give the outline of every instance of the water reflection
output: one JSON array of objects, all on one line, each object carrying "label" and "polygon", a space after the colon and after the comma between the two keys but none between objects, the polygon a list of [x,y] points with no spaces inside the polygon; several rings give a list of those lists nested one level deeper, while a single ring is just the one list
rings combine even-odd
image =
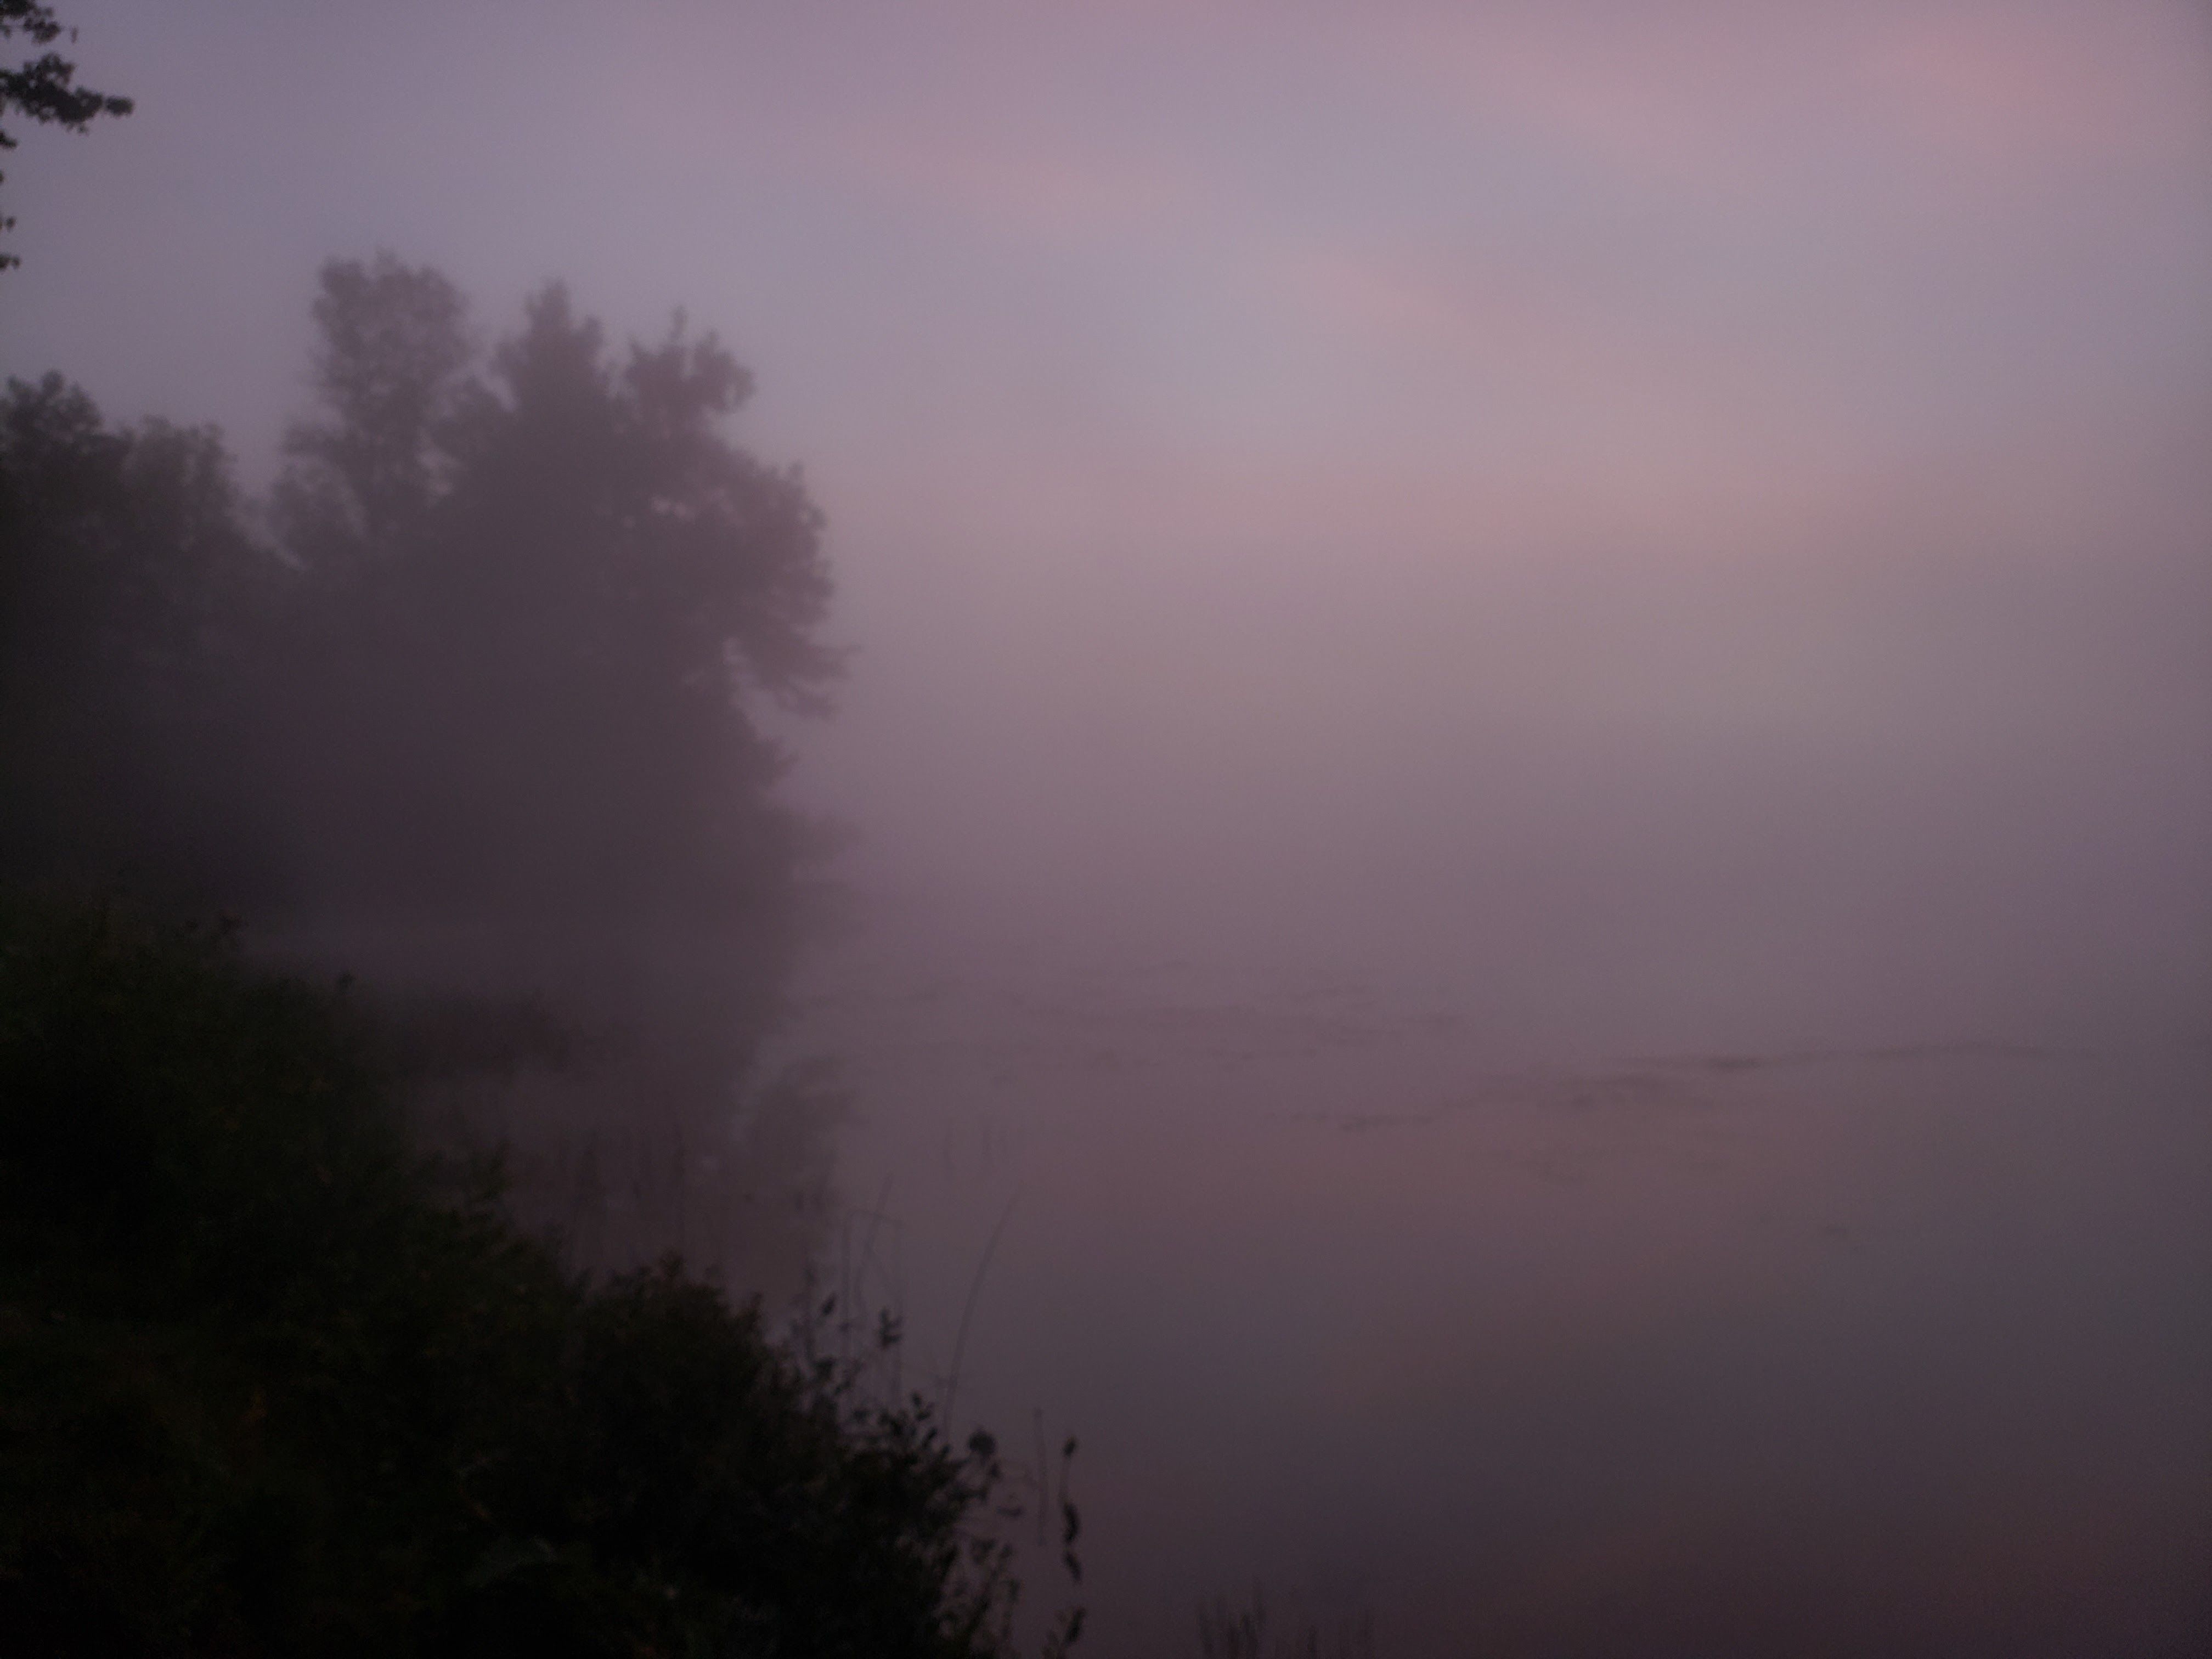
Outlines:
[{"label": "water reflection", "polygon": [[835,1134],[849,1100],[833,1063],[801,1052],[763,1058],[761,1021],[732,1018],[728,1010],[760,1002],[731,981],[746,968],[709,937],[678,928],[584,929],[441,916],[410,921],[383,912],[367,919],[322,916],[261,934],[264,956],[325,974],[343,967],[382,1034],[422,1137],[431,1148],[462,1157],[498,1153],[510,1212],[529,1231],[558,1240],[572,1266],[598,1276],[631,1271],[673,1251],[738,1298],[755,1295],[781,1311],[811,1283],[831,1233]]}]

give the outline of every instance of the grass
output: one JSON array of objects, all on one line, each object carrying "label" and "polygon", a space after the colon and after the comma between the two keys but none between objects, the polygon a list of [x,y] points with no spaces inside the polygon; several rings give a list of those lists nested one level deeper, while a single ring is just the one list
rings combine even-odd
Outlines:
[{"label": "grass", "polygon": [[1269,1615],[1262,1592],[1255,1586],[1249,1604],[1233,1605],[1223,1599],[1199,1610],[1196,1624],[1200,1659],[1373,1659],[1374,1646],[1371,1620],[1365,1616],[1339,1623],[1326,1632],[1308,1618],[1291,1629],[1271,1633]]}]

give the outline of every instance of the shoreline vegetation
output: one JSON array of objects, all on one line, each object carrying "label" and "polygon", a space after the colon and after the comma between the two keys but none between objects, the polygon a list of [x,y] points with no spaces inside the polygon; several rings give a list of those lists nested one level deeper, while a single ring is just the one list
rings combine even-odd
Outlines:
[{"label": "shoreline vegetation", "polygon": [[[1017,1595],[1009,1547],[990,1525],[1005,1471],[988,1434],[956,1445],[923,1396],[882,1401],[865,1358],[840,1361],[769,1333],[757,1302],[734,1305],[675,1258],[593,1281],[503,1217],[496,1164],[422,1155],[407,1136],[386,1048],[349,994],[248,964],[231,933],[147,921],[118,907],[13,898],[0,920],[0,1627],[21,1652],[982,1655],[1007,1652]],[[1064,1651],[1081,1628],[1076,1610],[1055,1620],[1045,1651]]]},{"label": "shoreline vegetation", "polygon": [[[214,428],[112,422],[58,373],[0,397],[0,1649],[27,1654],[985,1656],[1017,1647],[1015,1519],[1059,1520],[1071,1579],[1077,1514],[1060,1492],[899,1379],[897,1325],[809,1303],[787,1331],[722,1287],[801,1291],[825,1225],[834,1081],[761,1066],[838,836],[781,798],[789,756],[763,717],[825,714],[842,660],[820,638],[833,591],[818,511],[797,467],[763,463],[726,434],[753,381],[711,333],[614,348],[556,284],[531,298],[518,329],[485,349],[447,279],[386,255],[325,264],[313,297],[315,408],[290,428],[269,499],[247,500]],[[1064,1653],[1083,1621],[1024,1607],[1020,1646]]]},{"label": "shoreline vegetation", "polygon": [[[806,1078],[752,1083],[834,836],[778,798],[787,756],[757,720],[766,708],[821,714],[839,661],[818,639],[832,591],[816,509],[796,469],[763,465],[723,434],[752,381],[714,337],[685,331],[617,354],[556,285],[531,300],[520,330],[483,353],[449,282],[389,257],[326,264],[314,300],[316,410],[293,426],[270,501],[246,501],[213,428],[114,425],[60,374],[8,383],[0,414],[0,1645],[11,1653],[980,1656],[1011,1651],[1017,1590],[995,1443],[955,1434],[930,1399],[884,1386],[896,1327],[830,1353],[722,1291],[716,1271],[801,1278],[818,1217],[765,1224],[726,1178],[685,1206],[748,1103],[787,1186],[828,1179]],[[250,957],[221,913],[274,928],[282,966]],[[1080,1632],[1071,1608],[1041,1638],[1059,1652]]]}]

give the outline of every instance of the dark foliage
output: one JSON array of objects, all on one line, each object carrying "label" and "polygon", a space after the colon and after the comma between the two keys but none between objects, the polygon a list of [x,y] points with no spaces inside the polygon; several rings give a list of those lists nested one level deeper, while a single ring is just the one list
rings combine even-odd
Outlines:
[{"label": "dark foliage", "polygon": [[[96,118],[129,115],[134,106],[131,100],[92,90],[76,84],[76,66],[56,52],[46,49],[10,67],[0,67],[0,118],[21,113],[38,124],[57,125],[67,131],[83,132]],[[49,48],[65,35],[73,41],[76,32],[63,25],[40,0],[0,0],[0,43],[21,35],[34,46]],[[0,127],[0,150],[16,149],[18,141],[3,127]],[[0,251],[0,271],[21,263],[18,257]],[[0,233],[13,227],[13,218],[0,216]]]},{"label": "dark foliage", "polygon": [[591,1289],[500,1221],[489,1188],[410,1155],[359,1024],[339,997],[244,967],[227,937],[137,923],[110,912],[16,904],[0,921],[0,1650],[26,1654],[975,1655],[999,1650],[1011,1592],[1001,1551],[969,1530],[998,1473],[988,1442],[950,1449],[921,1403],[866,1405],[846,1372],[797,1362],[764,1336],[759,1317],[668,1264]]},{"label": "dark foliage", "polygon": [[150,422],[135,428],[109,427],[83,392],[51,374],[35,384],[12,380],[0,401],[0,775],[6,782],[9,809],[0,819],[0,860],[12,877],[96,886],[119,881],[178,902],[203,900],[244,884],[234,855],[246,789],[231,686],[252,637],[255,607],[268,608],[270,562],[246,532],[226,453],[215,431]]}]

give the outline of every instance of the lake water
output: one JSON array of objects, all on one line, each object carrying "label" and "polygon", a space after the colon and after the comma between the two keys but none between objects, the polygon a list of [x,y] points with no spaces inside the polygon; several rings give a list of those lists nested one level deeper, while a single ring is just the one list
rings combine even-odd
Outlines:
[{"label": "lake water", "polygon": [[[789,1052],[834,1055],[848,1097],[820,1254],[824,1285],[904,1320],[901,1384],[950,1395],[952,1418],[997,1430],[1022,1481],[1073,1431],[1089,1653],[1101,1659],[1197,1653],[1200,1607],[1266,1606],[1269,1646],[1383,1655],[2159,1655],[2207,1652],[2212,1606],[2212,1047],[2150,1035],[2054,1046],[1980,1030],[1870,1046],[1808,1041],[1728,1049],[1561,1042],[1451,984],[1236,969],[1038,940],[979,942],[878,915],[816,962]],[[1069,1589],[1024,1521],[1030,1600],[1049,1607]]]}]

